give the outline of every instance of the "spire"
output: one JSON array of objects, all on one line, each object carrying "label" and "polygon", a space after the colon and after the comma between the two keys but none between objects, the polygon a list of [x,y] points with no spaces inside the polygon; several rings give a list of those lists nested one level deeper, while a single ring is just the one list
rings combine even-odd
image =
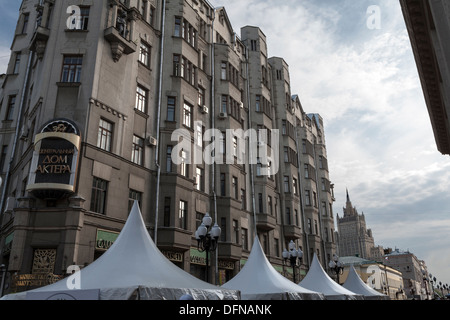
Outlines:
[{"label": "spire", "polygon": [[347,202],[350,202],[349,193],[348,194],[348,190],[346,187],[346,194]]}]

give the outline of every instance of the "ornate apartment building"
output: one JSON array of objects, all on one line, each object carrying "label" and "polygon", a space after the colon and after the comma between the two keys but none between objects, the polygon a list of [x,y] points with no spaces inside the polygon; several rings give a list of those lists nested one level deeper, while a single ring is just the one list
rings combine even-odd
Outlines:
[{"label": "ornate apartment building", "polygon": [[382,254],[376,254],[382,248],[374,246],[374,240],[371,229],[367,229],[364,213],[359,214],[355,207],[353,206],[347,190],[346,201],[346,205],[343,209],[344,216],[341,218],[337,214],[338,239],[339,256],[356,256],[367,259],[372,258],[380,258]]},{"label": "ornate apartment building", "polygon": [[[132,203],[137,199],[150,234],[159,248],[173,263],[202,279],[208,271],[215,284],[222,284],[237,274],[248,256],[254,237],[258,236],[271,263],[287,277],[292,277],[292,268],[282,259],[282,251],[292,239],[305,253],[300,273],[306,273],[313,253],[317,253],[325,268],[336,249],[332,204],[334,200],[329,175],[323,121],[319,114],[306,114],[298,96],[291,93],[288,64],[281,58],[269,58],[266,37],[258,27],[243,26],[240,37],[234,32],[224,8],[214,8],[205,0],[166,1],[160,0],[24,0],[21,5],[8,68],[0,93],[0,150],[1,198],[0,263],[8,268],[4,293],[24,290],[47,284],[48,280],[63,277],[70,265],[84,266],[95,260],[111,246],[126,221]],[[210,271],[205,268],[205,253],[198,251],[195,231],[207,212],[222,230]],[[255,140],[241,133],[256,132]]]}]

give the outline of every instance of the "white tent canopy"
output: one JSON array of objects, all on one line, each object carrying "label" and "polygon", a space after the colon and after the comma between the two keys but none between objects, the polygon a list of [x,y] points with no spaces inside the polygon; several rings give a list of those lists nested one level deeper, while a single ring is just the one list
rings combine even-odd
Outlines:
[{"label": "white tent canopy", "polygon": [[[67,292],[74,295],[77,291],[98,290],[98,298],[103,300],[149,299],[154,300],[158,299],[177,300],[185,294],[190,294],[195,300],[210,299],[214,300],[225,299],[236,300],[240,298],[240,292],[232,290],[226,290],[203,281],[193,276],[176,266],[161,253],[151,238],[145,226],[136,200],[129,216],[120,234],[112,246],[99,258],[76,274],[50,285],[26,292],[7,295],[2,299],[26,299],[33,295],[51,292]],[[68,279],[76,284],[76,280],[71,279],[79,279],[80,285],[73,290],[68,290]]]},{"label": "white tent canopy", "polygon": [[221,287],[228,289],[240,290],[242,300],[323,300],[324,296],[320,293],[303,288],[289,280],[276,271],[267,259],[264,253],[257,237],[256,237],[247,262],[239,273]]},{"label": "white tent canopy", "polygon": [[355,293],[363,295],[366,300],[388,300],[389,297],[375,290],[369,286],[365,283],[363,281],[359,276],[356,271],[353,265],[351,265],[348,276],[343,286],[345,288]]},{"label": "white tent canopy", "polygon": [[319,261],[315,253],[310,268],[307,274],[303,280],[298,284],[307,289],[323,293],[327,300],[350,300],[363,299],[362,295],[357,294],[345,288],[333,281],[323,269],[319,262]]}]

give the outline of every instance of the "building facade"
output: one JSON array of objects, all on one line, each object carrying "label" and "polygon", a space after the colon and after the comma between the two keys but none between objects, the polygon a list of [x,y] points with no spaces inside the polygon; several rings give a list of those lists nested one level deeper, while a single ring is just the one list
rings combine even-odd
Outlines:
[{"label": "building facade", "polygon": [[428,280],[428,273],[426,265],[424,261],[419,259],[412,253],[408,251],[403,251],[396,249],[385,255],[383,264],[396,270],[402,273],[403,282],[403,286],[406,296],[410,299],[426,300],[431,298],[433,290],[430,286],[430,282]]},{"label": "building facade", "polygon": [[[300,273],[307,271],[313,253],[317,253],[325,267],[336,249],[332,204],[334,200],[328,167],[323,121],[319,114],[306,114],[298,96],[291,94],[288,64],[281,58],[269,58],[266,37],[258,27],[242,27],[240,38],[233,30],[225,9],[212,7],[207,1],[115,0],[94,1],[68,0],[24,0],[21,6],[7,73],[4,77],[0,99],[1,197],[0,262],[8,268],[4,293],[30,289],[63,277],[69,265],[85,266],[99,257],[111,246],[125,222],[133,201],[138,201],[149,232],[158,247],[176,265],[202,279],[209,273],[213,283],[222,284],[237,274],[248,256],[254,237],[258,237],[272,265],[289,278],[293,270],[282,258],[282,251],[292,239],[305,253]],[[206,255],[198,250],[195,232],[207,212],[221,228],[219,244],[208,271],[205,264]]]},{"label": "building facade", "polygon": [[412,50],[416,61],[419,76],[437,147],[442,154],[450,155],[450,124],[448,116],[450,112],[450,67],[449,62],[450,46],[447,40],[450,35],[450,6],[447,0],[400,0],[402,10],[411,43]]},{"label": "building facade", "polygon": [[390,300],[403,300],[407,299],[404,288],[403,280],[401,272],[391,267],[389,267],[377,261],[364,259],[356,256],[348,256],[344,257],[340,257],[340,261],[344,266],[343,275],[339,277],[341,284],[345,284],[350,271],[350,266],[353,266],[355,270],[363,282],[367,284],[370,287],[385,295],[389,296]]},{"label": "building facade", "polygon": [[371,229],[367,229],[364,213],[359,214],[355,206],[353,206],[347,190],[346,201],[346,205],[343,209],[343,218],[337,217],[338,235],[339,239],[338,240],[339,252],[340,256],[358,256],[366,259],[371,258],[371,255],[379,252],[379,250],[375,250],[374,241]]}]

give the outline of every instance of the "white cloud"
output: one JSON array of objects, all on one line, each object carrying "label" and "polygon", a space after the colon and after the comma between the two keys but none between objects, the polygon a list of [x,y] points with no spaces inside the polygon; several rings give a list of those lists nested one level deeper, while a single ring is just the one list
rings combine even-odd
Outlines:
[{"label": "white cloud", "polygon": [[0,46],[0,74],[6,73],[6,72],[10,57],[10,49],[6,47]]}]

